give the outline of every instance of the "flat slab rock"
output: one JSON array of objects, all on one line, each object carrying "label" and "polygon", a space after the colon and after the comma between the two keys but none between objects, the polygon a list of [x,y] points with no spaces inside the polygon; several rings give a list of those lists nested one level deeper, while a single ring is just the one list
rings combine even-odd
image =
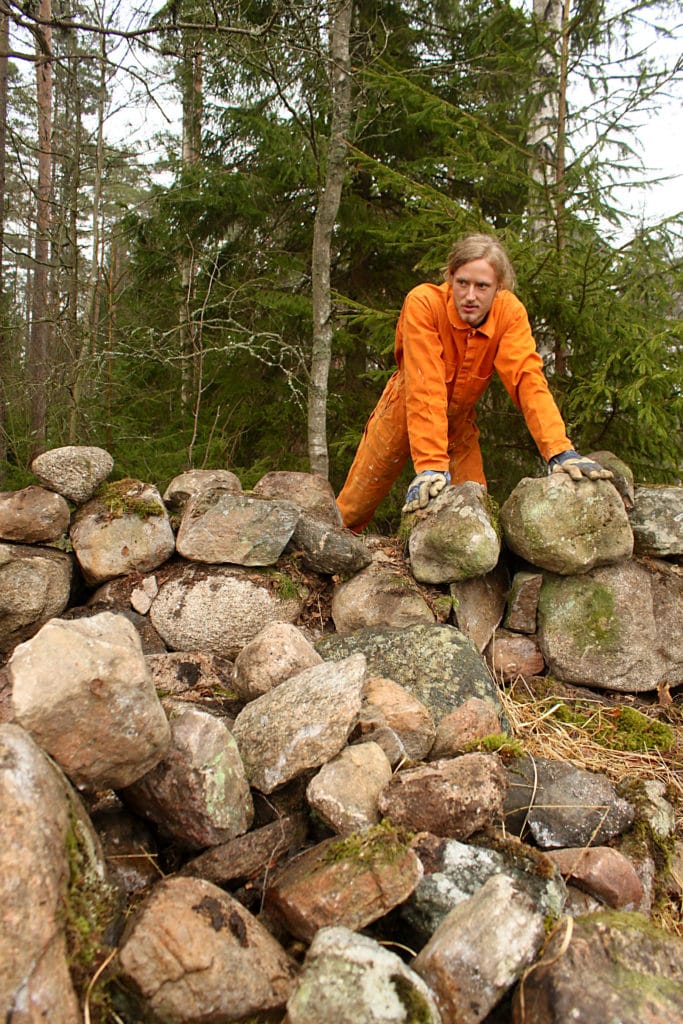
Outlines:
[{"label": "flat slab rock", "polygon": [[454,627],[446,625],[416,625],[404,628],[385,627],[359,630],[348,636],[331,635],[322,638],[314,645],[325,660],[345,657],[356,652],[362,652],[367,660],[368,674],[390,678],[410,692],[430,710],[436,723],[473,695],[490,702],[499,716],[503,714],[496,685],[474,643]]}]

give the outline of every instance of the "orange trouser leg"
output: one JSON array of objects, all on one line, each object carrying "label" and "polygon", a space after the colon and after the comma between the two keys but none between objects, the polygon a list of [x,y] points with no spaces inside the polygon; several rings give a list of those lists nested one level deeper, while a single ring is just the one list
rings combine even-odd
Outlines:
[{"label": "orange trouser leg", "polygon": [[368,525],[381,501],[385,498],[407,461],[410,453],[407,426],[404,388],[402,379],[396,372],[387,384],[381,397],[369,420],[344,485],[337,499],[337,503],[345,526],[357,533]]},{"label": "orange trouser leg", "polygon": [[448,424],[449,435],[448,452],[452,485],[470,481],[478,482],[486,486],[486,482],[481,451],[478,439],[479,433],[474,417],[473,409],[462,411],[449,409]]}]

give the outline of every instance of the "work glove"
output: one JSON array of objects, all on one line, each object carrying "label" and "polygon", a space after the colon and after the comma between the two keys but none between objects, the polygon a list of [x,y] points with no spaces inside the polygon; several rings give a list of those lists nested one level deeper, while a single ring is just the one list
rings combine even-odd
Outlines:
[{"label": "work glove", "polygon": [[604,468],[598,463],[582,456],[574,450],[569,449],[554,456],[549,460],[549,469],[550,473],[566,472],[575,482],[587,477],[591,480],[604,479],[612,479],[613,475],[611,471]]},{"label": "work glove", "polygon": [[406,495],[406,501],[402,509],[404,513],[413,512],[427,507],[430,501],[449,485],[451,480],[449,471],[425,470],[417,475],[412,481]]}]

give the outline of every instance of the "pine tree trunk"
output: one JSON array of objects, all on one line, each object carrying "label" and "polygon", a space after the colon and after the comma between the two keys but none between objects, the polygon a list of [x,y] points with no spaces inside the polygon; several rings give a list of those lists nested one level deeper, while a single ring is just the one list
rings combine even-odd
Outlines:
[{"label": "pine tree trunk", "polygon": [[308,450],[311,471],[327,478],[330,470],[326,434],[326,422],[328,383],[332,349],[332,305],[330,292],[332,235],[340,204],[346,162],[347,138],[351,117],[350,37],[353,4],[352,0],[342,0],[330,20],[332,25],[330,78],[332,107],[331,128],[324,183],[320,191],[315,217],[312,253],[312,285],[313,335],[308,404]]}]

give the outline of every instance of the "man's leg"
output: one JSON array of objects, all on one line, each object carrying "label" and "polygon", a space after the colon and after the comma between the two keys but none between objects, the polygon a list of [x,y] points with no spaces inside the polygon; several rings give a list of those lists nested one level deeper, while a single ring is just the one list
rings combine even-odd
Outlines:
[{"label": "man's leg", "polygon": [[409,456],[409,450],[403,378],[397,371],[388,382],[382,395],[366,426],[365,430],[346,480],[337,500],[344,525],[358,534],[368,525],[380,503],[388,493],[401,472]]},{"label": "man's leg", "polygon": [[449,411],[449,442],[448,451],[450,463],[449,467],[452,485],[469,481],[478,482],[486,486],[482,455],[478,439],[479,433],[471,412],[463,416]]}]

